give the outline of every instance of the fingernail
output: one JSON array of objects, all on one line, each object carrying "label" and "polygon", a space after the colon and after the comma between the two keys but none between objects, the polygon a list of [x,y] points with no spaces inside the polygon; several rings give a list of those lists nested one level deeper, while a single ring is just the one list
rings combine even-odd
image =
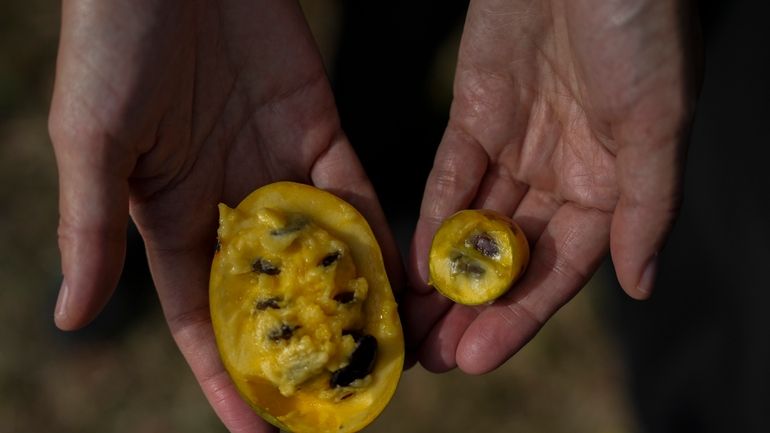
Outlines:
[{"label": "fingernail", "polygon": [[656,253],[650,259],[642,274],[641,278],[637,287],[637,291],[642,294],[646,297],[650,296],[654,287],[655,282],[657,273],[658,263],[658,258]]},{"label": "fingernail", "polygon": [[55,321],[60,322],[67,319],[67,309],[66,307],[69,294],[68,284],[67,286],[66,280],[63,279],[59,292],[55,309]]}]

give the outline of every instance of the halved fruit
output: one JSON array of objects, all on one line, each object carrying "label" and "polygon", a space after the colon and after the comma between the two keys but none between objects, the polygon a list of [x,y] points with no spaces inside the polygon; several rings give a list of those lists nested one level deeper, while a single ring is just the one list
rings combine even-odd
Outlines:
[{"label": "halved fruit", "polygon": [[525,271],[529,261],[529,246],[523,231],[509,218],[490,210],[463,210],[453,215],[444,221],[434,236],[429,256],[430,282],[440,293],[458,303],[469,305],[476,305],[492,302],[507,291]]},{"label": "halved fruit", "polygon": [[277,182],[254,191],[234,209],[220,203],[219,243],[212,267],[210,282],[210,310],[218,347],[225,367],[243,397],[264,419],[280,428],[297,433],[312,432],[354,432],[360,430],[380,414],[394,393],[402,371],[404,356],[403,336],[397,309],[377,242],[365,219],[349,204],[334,195],[310,186],[289,182]]}]

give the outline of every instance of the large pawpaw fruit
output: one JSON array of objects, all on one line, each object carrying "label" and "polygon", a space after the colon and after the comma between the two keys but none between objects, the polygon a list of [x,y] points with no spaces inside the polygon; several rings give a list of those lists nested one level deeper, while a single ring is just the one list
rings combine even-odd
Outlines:
[{"label": "large pawpaw fruit", "polygon": [[506,292],[524,272],[529,262],[529,246],[523,231],[509,218],[490,210],[463,210],[445,220],[434,235],[429,256],[430,282],[440,293],[458,303],[469,305],[477,305],[491,302]]},{"label": "large pawpaw fruit", "polygon": [[404,353],[403,336],[397,309],[377,242],[365,219],[349,204],[334,195],[310,186],[288,182],[277,182],[254,191],[234,209],[220,203],[219,243],[213,262],[210,281],[210,310],[218,347],[225,367],[244,399],[268,422],[290,432],[356,432],[373,421],[391,399],[402,372]]}]

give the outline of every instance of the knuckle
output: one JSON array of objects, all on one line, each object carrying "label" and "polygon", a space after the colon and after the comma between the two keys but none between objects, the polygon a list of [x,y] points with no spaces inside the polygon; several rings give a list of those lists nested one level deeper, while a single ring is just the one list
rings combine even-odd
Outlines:
[{"label": "knuckle", "polygon": [[444,197],[454,195],[462,186],[462,182],[454,164],[447,164],[447,166],[438,167],[434,172],[433,183],[433,193],[439,197]]},{"label": "knuckle", "polygon": [[125,150],[120,146],[116,146],[119,142],[116,135],[112,133],[97,121],[95,116],[91,116],[80,112],[86,109],[65,109],[60,106],[64,105],[59,103],[53,105],[49,113],[47,124],[48,133],[55,151],[60,151],[66,149],[67,152],[88,152],[87,154],[106,154]]},{"label": "knuckle", "polygon": [[519,302],[513,302],[508,304],[505,312],[500,315],[504,316],[506,324],[512,329],[517,329],[522,328],[522,324],[528,328],[532,327],[536,329],[542,326],[546,319],[537,316],[531,309]]}]

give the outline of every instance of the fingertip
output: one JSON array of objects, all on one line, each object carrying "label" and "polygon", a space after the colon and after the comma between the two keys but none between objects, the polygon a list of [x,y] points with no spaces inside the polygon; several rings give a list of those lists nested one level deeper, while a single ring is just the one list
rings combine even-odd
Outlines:
[{"label": "fingertip", "polygon": [[432,355],[420,355],[420,363],[426,371],[433,373],[438,374],[449,372],[457,367],[453,353],[450,357],[439,355],[438,356]]},{"label": "fingertip", "polygon": [[54,314],[54,321],[59,330],[70,331],[80,329],[92,321],[103,309],[111,297],[119,281],[122,271],[126,248],[125,229],[112,232],[95,232],[73,229],[64,223],[60,228],[60,248],[64,278],[60,287]]},{"label": "fingertip", "polygon": [[484,360],[488,358],[489,348],[485,341],[476,339],[469,339],[463,338],[458,348],[456,355],[456,363],[458,368],[467,374],[474,375],[480,375],[492,371],[495,367],[489,367]]},{"label": "fingertip", "polygon": [[54,322],[57,328],[63,331],[74,331],[82,328],[94,320],[102,311],[114,292],[114,286],[118,283],[95,287],[85,290],[77,290],[76,286],[72,287],[64,280],[59,291],[56,306],[54,312]]},{"label": "fingertip", "polygon": [[488,323],[489,312],[484,312],[476,323],[471,324],[462,336],[458,344],[456,352],[456,363],[458,368],[466,374],[475,375],[479,375],[487,373],[493,370],[507,358],[497,352],[506,349],[503,343],[494,337],[495,333],[500,329],[496,329],[494,323]]},{"label": "fingertip", "polygon": [[434,291],[425,295],[414,293],[407,293],[401,306],[402,321],[405,331],[405,340],[408,350],[417,350],[428,335],[436,322],[450,309],[452,305],[451,301]]},{"label": "fingertip", "polygon": [[459,369],[465,373],[471,375],[482,375],[492,372],[503,364],[517,352],[527,342],[521,343],[513,348],[509,348],[493,345],[488,341],[476,338],[470,339],[463,336],[458,347],[456,355],[456,364]]},{"label": "fingertip", "polygon": [[652,294],[657,276],[658,268],[658,261],[657,254],[654,254],[649,260],[645,266],[640,276],[636,285],[626,289],[627,294],[631,297],[637,300],[647,300]]},{"label": "fingertip", "polygon": [[637,300],[644,300],[649,298],[653,292],[658,271],[658,254],[664,243],[674,217],[674,213],[664,212],[655,212],[645,209],[636,209],[626,206],[619,206],[613,218],[611,232],[611,255],[617,278],[619,283],[628,296]]},{"label": "fingertip", "polygon": [[465,373],[475,375],[485,374],[494,370],[504,363],[516,353],[535,335],[542,325],[541,321],[535,317],[531,310],[518,303],[499,303],[486,308],[467,328],[461,338],[457,347],[456,358],[457,366]]},{"label": "fingertip", "polygon": [[480,313],[474,308],[458,304],[454,304],[446,314],[433,328],[423,343],[419,352],[421,364],[429,371],[436,373],[441,373],[449,371],[457,367],[457,351],[460,340],[467,329]]},{"label": "fingertip", "polygon": [[501,365],[518,350],[518,345],[513,349],[506,347],[507,343],[487,338],[487,335],[479,332],[479,325],[469,327],[469,328],[462,337],[457,347],[457,367],[465,373],[476,376],[488,373],[494,370]]},{"label": "fingertip", "polygon": [[642,300],[648,299],[652,295],[658,271],[658,253],[668,231],[667,226],[668,221],[639,227],[638,221],[643,219],[654,220],[654,215],[640,216],[637,212],[620,207],[613,218],[610,245],[612,256],[612,261],[618,281],[624,292],[633,299]]},{"label": "fingertip", "polygon": [[66,281],[63,278],[59,291],[54,313],[54,321],[56,326],[63,331],[69,331],[75,329],[70,322],[68,311],[69,289]]},{"label": "fingertip", "polygon": [[419,278],[419,282],[418,286],[417,286],[422,293],[427,293],[434,289],[430,284],[429,258],[427,256],[417,261],[417,274]]},{"label": "fingertip", "polygon": [[412,257],[410,261],[410,279],[414,288],[421,293],[426,293],[432,290],[429,285],[429,253],[433,236],[445,218],[471,204],[487,169],[490,160],[486,151],[475,138],[469,135],[451,119],[435,156],[434,163],[426,183],[420,210],[420,214],[412,244]]}]

